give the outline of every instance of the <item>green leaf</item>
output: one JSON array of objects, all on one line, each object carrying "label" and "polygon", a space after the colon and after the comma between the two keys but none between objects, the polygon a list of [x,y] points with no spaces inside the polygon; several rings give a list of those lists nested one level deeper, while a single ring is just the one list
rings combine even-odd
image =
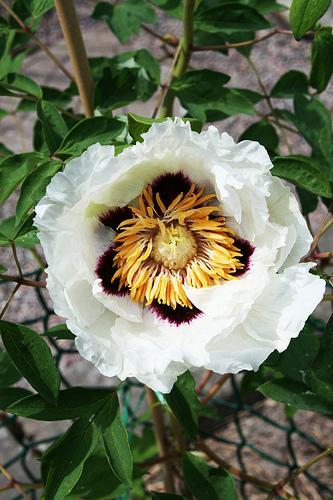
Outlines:
[{"label": "green leaf", "polygon": [[307,31],[314,26],[317,21],[322,17],[328,8],[332,0],[293,0],[291,6],[289,14],[289,18],[291,27],[296,40],[300,40]]},{"label": "green leaf", "polygon": [[[158,61],[145,49],[127,52],[112,58],[100,58],[90,59],[94,80],[96,81],[94,101],[95,105],[100,108],[108,108],[112,110],[126,105],[137,100],[145,101],[151,97],[156,90],[160,80],[160,66]],[[110,88],[114,89],[111,94]]]},{"label": "green leaf", "polygon": [[[264,15],[274,12],[280,12],[286,10],[286,6],[278,3],[274,0],[240,0],[236,3],[241,3],[247,5],[249,5],[255,9],[259,12]],[[228,0],[224,0],[228,3],[230,1]]]},{"label": "green leaf", "polygon": [[215,468],[210,466],[205,462],[191,453],[188,452],[183,455],[182,465],[185,481],[187,486],[195,498],[202,500],[237,500],[237,492],[235,482],[233,478],[228,472],[221,468]]},{"label": "green leaf", "polygon": [[95,419],[95,424],[100,430],[107,457],[111,468],[113,472],[119,479],[123,483],[129,487],[132,482],[133,464],[133,460],[128,441],[127,431],[122,423],[120,415],[118,396],[115,392],[104,407],[100,410]]},{"label": "green leaf", "polygon": [[185,497],[178,495],[167,493],[163,493],[151,491],[152,496],[152,500],[185,500]]},{"label": "green leaf", "polygon": [[94,19],[105,20],[110,28],[122,44],[123,43],[127,42],[132,35],[139,33],[142,22],[149,23],[154,23],[156,20],[155,12],[150,5],[142,0],[127,0],[115,5],[105,2],[99,2],[96,6],[92,16]]},{"label": "green leaf", "polygon": [[0,391],[0,408],[4,409],[10,406],[10,405],[18,403],[21,400],[33,394],[29,391],[25,389],[19,388],[6,388],[1,390]]},{"label": "green leaf", "polygon": [[22,376],[20,372],[16,369],[9,356],[7,352],[0,351],[0,390],[5,388],[15,383],[20,380]]},{"label": "green leaf", "polygon": [[198,417],[201,405],[195,392],[195,382],[190,372],[186,372],[179,376],[170,393],[165,395],[166,400],[172,411],[182,426],[186,434],[191,438],[195,438],[198,431]]},{"label": "green leaf", "polygon": [[28,397],[20,401],[15,403],[9,407],[3,406],[2,408],[11,413],[33,419],[47,421],[73,419],[77,417],[92,415],[103,405],[110,396],[112,391],[108,389],[95,389],[75,387],[70,389],[59,391],[57,406],[54,406],[48,403],[37,394]]},{"label": "green leaf", "polygon": [[264,367],[270,367],[280,372],[285,378],[298,382],[304,382],[304,374],[311,366],[318,352],[320,342],[318,337],[310,326],[307,323],[298,337],[291,340],[287,350],[281,353],[274,351],[264,363]]},{"label": "green leaf", "polygon": [[332,196],[330,184],[328,179],[320,169],[320,166],[315,159],[299,155],[290,155],[292,156],[280,157],[276,157],[273,162],[274,166],[271,171],[273,175],[277,176],[294,183],[298,186],[302,187],[315,194],[328,198]]},{"label": "green leaf", "polygon": [[[142,134],[148,131],[153,123],[160,123],[164,121],[164,118],[158,119],[160,118],[155,119],[143,117],[133,113],[128,113],[128,130],[131,136],[135,142],[143,142]],[[192,130],[197,132],[201,132],[202,124],[199,120],[191,118],[184,118],[184,122],[189,122]]]},{"label": "green leaf", "polygon": [[33,18],[38,18],[50,10],[54,7],[54,3],[53,0],[32,0],[31,9],[31,14]]},{"label": "green leaf", "polygon": [[103,117],[94,117],[85,119],[80,122],[70,130],[63,140],[57,153],[58,154],[64,154],[74,156],[78,156],[91,145],[98,142],[104,145],[113,143],[125,128],[125,124],[116,119]]},{"label": "green leaf", "polygon": [[305,380],[310,386],[313,391],[321,397],[333,403],[333,315],[328,322],[323,336],[321,340],[319,352],[315,358],[310,370],[305,373]]},{"label": "green leaf", "polygon": [[[135,61],[140,68],[144,68],[147,73],[148,73],[149,77],[155,84],[160,85],[160,66],[157,60],[150,53],[150,52],[144,49],[139,49],[134,55]],[[118,56],[118,60],[121,61],[121,56]]]},{"label": "green leaf", "polygon": [[6,157],[13,154],[13,152],[9,149],[2,143],[0,143],[0,158],[2,157]]},{"label": "green leaf", "polygon": [[9,73],[5,78],[0,81],[0,95],[8,96],[17,93],[21,94],[23,93],[38,98],[42,98],[42,91],[39,85],[30,78],[24,75],[17,73]]},{"label": "green leaf", "polygon": [[44,493],[45,500],[62,500],[72,489],[78,481],[82,473],[84,464],[96,446],[99,434],[95,426],[86,418],[76,420],[61,438],[56,441],[43,455],[42,460],[50,463]]},{"label": "green leaf", "polygon": [[225,3],[222,9],[220,5],[212,8],[207,8],[205,4],[201,3],[195,14],[194,21],[194,28],[211,33],[231,33],[245,31],[255,31],[268,28],[272,25],[256,10],[248,5],[243,5],[239,3]]},{"label": "green leaf", "polygon": [[[188,110],[191,115],[203,122],[218,119],[222,119],[228,116],[241,113],[250,114],[255,114],[253,104],[262,98],[260,95],[254,92],[242,89],[226,88],[222,86],[229,80],[229,76],[224,74],[209,70],[198,70],[196,71],[188,71],[181,77],[172,82],[170,88],[179,99],[184,108]],[[213,117],[208,113],[213,112]],[[219,113],[218,117],[215,113]]]},{"label": "green leaf", "polygon": [[311,62],[310,85],[321,93],[326,88],[333,73],[333,60],[332,56],[333,52],[333,43],[332,28],[323,28],[315,33],[314,39],[312,43],[311,58]]},{"label": "green leaf", "polygon": [[240,135],[239,141],[246,140],[257,141],[266,148],[269,152],[273,152],[277,150],[279,142],[279,138],[275,129],[267,120],[263,119],[249,126],[241,136]]},{"label": "green leaf", "polygon": [[158,452],[157,448],[156,439],[154,433],[152,429],[148,427],[144,427],[142,435],[138,436],[139,435],[134,434],[131,439],[131,448],[133,456],[133,460],[135,464],[140,464],[156,456]]},{"label": "green leaf", "polygon": [[271,91],[271,97],[278,98],[293,98],[296,93],[307,94],[308,92],[308,81],[307,77],[303,72],[296,70],[291,70],[287,72],[276,82]]},{"label": "green leaf", "polygon": [[[298,129],[313,149],[316,157],[325,160],[329,166],[332,162],[333,152],[332,129],[331,113],[319,100],[314,98],[310,99],[306,98],[304,95],[296,94],[294,100],[294,106],[295,118],[292,120]],[[332,167],[326,172],[330,179],[333,180]]]},{"label": "green leaf", "polygon": [[44,138],[48,146],[50,153],[53,154],[57,150],[66,134],[68,133],[68,128],[63,118],[54,105],[44,100],[39,100],[37,106],[37,113],[38,117],[42,123],[43,128],[43,132]]},{"label": "green leaf", "polygon": [[3,203],[23,180],[32,172],[37,168],[37,166],[43,157],[40,153],[33,152],[17,154],[4,158],[0,163],[0,203]]},{"label": "green leaf", "polygon": [[305,384],[284,379],[278,379],[273,381],[267,382],[259,387],[258,389],[264,396],[285,404],[294,408],[312,411],[316,411],[320,413],[333,414],[333,402],[326,401],[320,397],[315,393],[310,391],[308,386]]},{"label": "green leaf", "polygon": [[31,228],[31,229],[23,234],[19,235],[15,240],[15,245],[18,247],[29,248],[33,247],[38,244],[39,244],[39,240],[37,236],[37,229],[35,228]]},{"label": "green leaf", "polygon": [[300,188],[297,188],[297,191],[301,205],[302,210],[301,210],[303,215],[307,215],[315,210],[317,206],[319,201],[317,196],[304,189]]},{"label": "green leaf", "polygon": [[97,500],[108,500],[119,497],[125,494],[128,489],[126,486],[122,485],[118,478],[115,476],[110,468],[105,452],[104,448],[99,448],[97,447],[85,462],[81,476],[69,495],[64,498],[67,500],[82,499]]},{"label": "green leaf", "polygon": [[35,206],[40,199],[44,196],[47,187],[51,179],[62,167],[62,162],[57,160],[49,160],[40,164],[24,181],[22,185],[19,199],[16,208],[16,224],[18,224],[25,219],[31,208]]},{"label": "green leaf", "polygon": [[44,336],[49,337],[53,337],[58,339],[73,340],[75,339],[75,335],[69,331],[66,325],[64,324],[58,324],[48,329],[43,335]]},{"label": "green leaf", "polygon": [[[14,73],[19,71],[23,60],[27,54],[26,49],[17,55],[13,55],[13,49],[15,48],[17,37],[16,26],[14,30],[10,25],[7,24],[7,28],[10,28],[6,36],[1,36],[0,41],[0,56],[1,60],[0,71],[0,79],[4,78],[10,73]],[[0,82],[0,94],[7,95],[9,91],[6,87],[6,81],[3,86]]]},{"label": "green leaf", "polygon": [[0,274],[4,273],[7,269],[8,268],[6,268],[0,264]]},{"label": "green leaf", "polygon": [[172,82],[171,87],[176,93],[184,93],[186,92],[205,99],[208,88],[214,93],[218,94],[222,86],[226,84],[230,79],[228,75],[218,72],[206,69],[200,70],[191,70],[186,72],[182,77],[178,78]]},{"label": "green leaf", "polygon": [[10,245],[14,241],[16,246],[29,247],[33,246],[39,242],[36,235],[36,229],[32,227],[32,216],[16,225],[15,222],[15,216],[12,216],[0,222],[0,246]]},{"label": "green leaf", "polygon": [[159,8],[167,12],[167,14],[174,17],[178,19],[182,19],[183,9],[183,4],[182,0],[151,0],[154,5],[155,5]]},{"label": "green leaf", "polygon": [[0,331],[4,345],[11,359],[16,367],[28,381],[37,392],[49,403],[56,403],[59,391],[60,381],[60,377],[59,372],[54,363],[51,352],[48,346],[39,334],[22,325],[15,324],[4,321],[0,321]]},{"label": "green leaf", "polygon": [[164,121],[164,119],[156,119],[148,118],[137,115],[133,113],[128,113],[128,128],[129,133],[135,142],[143,142],[142,134],[148,131],[153,123],[159,123]]}]

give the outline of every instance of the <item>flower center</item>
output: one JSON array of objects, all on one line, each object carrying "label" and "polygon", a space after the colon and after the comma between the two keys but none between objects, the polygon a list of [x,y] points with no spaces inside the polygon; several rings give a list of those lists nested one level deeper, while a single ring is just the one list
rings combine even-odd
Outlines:
[{"label": "flower center", "polygon": [[[128,206],[115,213],[116,218],[124,213],[123,221],[117,224],[111,261],[109,265],[113,267],[113,271],[110,275],[111,286],[118,286],[118,291],[128,290],[133,301],[141,302],[148,306],[156,302],[176,309],[177,306],[192,308],[193,307],[186,295],[184,285],[199,288],[204,288],[220,284],[224,280],[237,279],[237,272],[243,270],[242,253],[235,244],[234,231],[225,225],[225,218],[220,215],[220,207],[209,204],[217,197],[213,194],[205,194],[204,188],[199,188],[189,181],[186,191],[166,195],[159,192],[154,183],[147,186],[136,201],[136,206]],[[109,214],[104,214],[100,220],[109,221]],[[170,185],[171,191],[175,187]]]},{"label": "flower center", "polygon": [[175,225],[165,226],[165,224],[161,223],[159,232],[154,236],[153,243],[152,256],[157,263],[161,264],[167,268],[175,270],[184,268],[195,255],[197,251],[197,243],[192,233],[185,226]]}]

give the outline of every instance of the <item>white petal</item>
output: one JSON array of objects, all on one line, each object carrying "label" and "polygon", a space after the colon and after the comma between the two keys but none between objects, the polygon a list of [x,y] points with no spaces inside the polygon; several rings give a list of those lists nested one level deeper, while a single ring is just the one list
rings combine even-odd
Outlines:
[{"label": "white petal", "polygon": [[95,298],[103,304],[107,309],[129,321],[136,322],[142,322],[142,305],[134,302],[130,300],[129,295],[122,296],[118,296],[113,294],[106,294],[103,290],[100,279],[96,279],[93,285],[92,291]]},{"label": "white petal", "polygon": [[288,231],[284,248],[281,249],[276,264],[277,270],[282,266],[283,269],[289,266],[296,264],[307,252],[310,246],[312,239],[311,234],[307,226],[306,222],[301,213],[296,199],[294,195],[290,190],[280,179],[273,177],[270,189],[270,196],[268,199],[268,206],[271,221],[283,227],[286,227]]},{"label": "white petal", "polygon": [[64,291],[65,298],[69,307],[73,315],[76,319],[79,325],[83,327],[87,327],[94,323],[103,313],[104,309],[101,303],[98,302],[91,293],[91,284],[86,280],[83,279],[74,280],[70,283],[66,284]]},{"label": "white petal", "polygon": [[268,268],[261,263],[262,255],[261,251],[255,251],[251,258],[250,270],[243,275],[238,280],[227,281],[220,285],[201,289],[185,286],[185,292],[191,302],[205,314],[209,316],[220,320],[221,329],[233,327],[242,322],[247,315],[253,304],[269,281],[269,275]]},{"label": "white petal", "polygon": [[[115,158],[113,147],[94,145],[78,158],[72,160],[52,179],[45,196],[36,207],[35,221],[48,263],[48,287],[56,312],[66,318],[68,326],[77,336],[76,344],[81,354],[95,364],[104,375],[124,378],[133,376],[157,390],[169,392],[177,376],[190,367],[208,366],[220,372],[256,368],[274,348],[285,349],[291,338],[298,334],[305,320],[323,295],[324,282],[309,273],[309,265],[290,266],[299,260],[309,242],[309,234],[295,201],[287,188],[270,174],[271,163],[265,149],[257,143],[246,141],[237,144],[226,134],[221,135],[214,126],[200,134],[191,131],[190,126],[181,120],[169,120],[153,125],[144,137],[144,141],[126,149]],[[189,298],[204,313],[189,324],[174,326],[158,318],[147,309],[131,302],[128,297],[118,297],[105,295],[96,277],[95,269],[98,258],[113,240],[115,234],[98,223],[97,215],[109,207],[124,206],[133,201],[147,184],[160,174],[180,171],[211,192],[215,189],[222,213],[227,216],[227,224],[255,247],[251,270],[238,280],[208,289],[186,289]],[[283,274],[275,274],[280,265],[286,268]]]},{"label": "white petal", "polygon": [[210,354],[210,360],[205,366],[219,373],[236,373],[242,369],[249,370],[257,370],[260,365],[275,348],[280,352],[287,348],[291,339],[297,337],[304,325],[306,320],[321,300],[325,289],[325,282],[318,277],[309,273],[309,268],[314,264],[299,264],[285,270],[283,274],[276,274],[272,272],[270,282],[256,300],[244,322],[238,326],[234,330],[227,338],[221,337],[214,338],[207,347]]}]

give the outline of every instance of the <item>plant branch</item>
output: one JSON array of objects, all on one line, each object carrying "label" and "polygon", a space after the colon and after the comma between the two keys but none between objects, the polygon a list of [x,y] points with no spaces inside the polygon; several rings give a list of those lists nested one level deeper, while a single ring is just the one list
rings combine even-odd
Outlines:
[{"label": "plant branch", "polygon": [[0,492],[4,492],[12,489],[16,489],[20,494],[24,500],[29,500],[30,497],[24,492],[34,489],[38,489],[43,487],[43,483],[26,483],[15,480],[6,467],[0,464],[0,471],[3,475],[9,482],[7,485],[0,487]]},{"label": "plant branch", "polygon": [[225,469],[233,475],[239,479],[249,482],[257,486],[266,490],[271,490],[273,485],[270,483],[250,475],[242,471],[230,464],[226,462],[221,458],[214,452],[202,441],[197,441],[197,449],[203,452],[206,456],[217,464]]},{"label": "plant branch", "polygon": [[[193,39],[193,16],[195,5],[195,0],[184,0],[183,23],[183,34],[174,57],[174,62],[172,68],[172,72],[170,81],[183,75],[188,65],[191,55],[191,50]],[[175,97],[173,91],[169,88],[167,88],[163,98],[163,100],[159,116],[162,118],[172,115],[173,104]]]},{"label": "plant branch", "polygon": [[233,43],[229,43],[217,45],[200,45],[192,46],[191,50],[195,52],[202,51],[206,51],[226,49],[233,48],[239,48],[248,46],[252,46],[262,42],[278,34],[293,35],[292,31],[276,28],[264,36],[253,39],[240,42]]},{"label": "plant branch", "polygon": [[331,217],[331,213],[330,213],[332,208],[333,202],[332,202],[329,207],[327,213],[322,220],[322,221],[315,235],[311,244],[309,252],[301,259],[301,263],[302,262],[312,261],[315,258],[314,255],[316,251],[317,246],[320,239],[330,228],[333,224],[333,217]]},{"label": "plant branch", "polygon": [[6,274],[0,274],[0,280],[11,282],[14,282],[20,285],[29,286],[31,287],[44,288],[46,287],[46,282],[42,281],[38,281],[26,279],[24,277],[8,275]]},{"label": "plant branch", "polygon": [[179,452],[174,452],[176,453],[171,453],[168,455],[156,457],[152,458],[141,463],[139,465],[140,468],[149,468],[155,465],[160,464],[178,459],[181,455],[181,453]]},{"label": "plant branch", "polygon": [[5,0],[0,0],[0,5],[2,5],[5,10],[9,13],[11,17],[13,17],[25,33],[29,34],[34,40],[41,50],[43,50],[46,54],[53,62],[70,80],[74,80],[73,76],[66,68],[61,62],[50,50],[31,30],[28,26],[26,26],[22,19],[16,14],[6,2]]},{"label": "plant branch", "polygon": [[276,495],[280,496],[285,486],[289,483],[296,479],[296,477],[304,473],[308,469],[315,464],[324,458],[329,456],[329,455],[333,454],[333,447],[330,447],[315,457],[306,462],[303,466],[298,467],[297,469],[290,473],[285,476],[285,478],[280,481],[275,485],[273,487],[267,499],[268,500],[273,500]]},{"label": "plant branch", "polygon": [[22,280],[23,276],[23,275],[20,263],[19,262],[17,254],[16,247],[14,242],[11,242],[11,246],[15,262],[19,275],[19,276]]},{"label": "plant branch", "polygon": [[[147,402],[152,414],[153,423],[155,435],[157,443],[159,449],[159,453],[160,457],[164,457],[169,455],[168,444],[165,427],[163,411],[154,393],[150,388],[146,387],[146,392]],[[172,464],[165,462],[163,467],[164,473],[165,492],[170,493],[174,493],[175,489],[172,468]]]},{"label": "plant branch", "polygon": [[229,374],[224,374],[216,383],[212,385],[212,386],[207,393],[201,400],[201,404],[204,405],[208,403],[208,402],[221,388],[229,379],[231,375]]},{"label": "plant branch", "polygon": [[67,47],[68,52],[74,72],[76,85],[77,84],[81,101],[86,117],[93,117],[93,82],[90,68],[76,12],[73,0],[55,0],[55,6]]},{"label": "plant branch", "polygon": [[162,42],[173,47],[177,47],[177,46],[179,42],[178,38],[174,35],[168,33],[164,35],[159,34],[159,33],[154,30],[149,26],[142,24],[141,26],[143,30],[150,34],[152,36],[158,39]]},{"label": "plant branch", "polygon": [[[11,91],[9,92],[12,92],[5,97],[11,97],[19,99],[22,99],[37,103],[40,99],[38,97],[26,94],[23,94],[16,92]],[[79,117],[73,113],[55,104],[55,106],[60,112],[73,119],[79,121],[81,117]],[[11,112],[11,114],[15,114],[16,110]]]},{"label": "plant branch", "polygon": [[286,133],[285,131],[285,127],[282,126],[279,119],[276,115],[275,110],[270,97],[263,82],[257,69],[254,63],[250,57],[247,58],[248,63],[256,77],[259,87],[261,90],[270,110],[275,118],[276,124],[279,128],[283,137],[288,150],[289,154],[292,154],[292,150]]},{"label": "plant branch", "polygon": [[313,257],[317,260],[324,260],[329,259],[333,257],[333,251],[329,252],[314,252]]},{"label": "plant branch", "polygon": [[20,483],[16,481],[10,473],[7,468],[5,468],[1,463],[0,466],[0,471],[9,482],[7,486],[4,488],[9,489],[15,488],[20,494],[24,500],[29,500],[29,497],[25,492],[23,488]]},{"label": "plant branch", "polygon": [[277,122],[276,118],[275,118],[270,115],[263,115],[264,119],[265,118],[277,126],[284,129],[289,131],[297,135],[301,136],[300,132],[297,130],[287,125],[286,125],[279,120]]},{"label": "plant branch", "polygon": [[5,304],[0,313],[0,320],[3,318],[14,297],[21,285],[22,284],[18,283],[16,285],[10,294]]},{"label": "plant branch", "polygon": [[196,388],[196,392],[198,395],[202,391],[209,381],[210,379],[213,375],[213,371],[211,370],[206,370],[206,371],[203,375],[197,387]]}]

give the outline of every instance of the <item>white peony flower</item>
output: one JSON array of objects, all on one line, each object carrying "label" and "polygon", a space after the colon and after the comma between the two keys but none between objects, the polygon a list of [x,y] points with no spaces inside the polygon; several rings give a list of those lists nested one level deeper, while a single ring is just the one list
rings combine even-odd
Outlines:
[{"label": "white peony flower", "polygon": [[53,301],[55,312],[67,319],[68,328],[76,335],[76,344],[81,355],[92,362],[105,376],[135,377],[155,390],[169,393],[178,375],[192,367],[205,367],[219,373],[256,370],[274,349],[284,351],[292,338],[297,337],[306,319],[323,297],[325,282],[308,271],[315,264],[298,262],[308,249],[311,237],[294,196],[281,180],[270,175],[271,162],[265,149],[256,142],[246,141],[235,144],[231,137],[212,126],[200,134],[191,131],[190,126],[179,119],[152,125],[143,142],[127,148],[116,157],[113,147],[95,144],[79,157],[69,161],[63,172],[55,175],[47,189],[47,193],[37,206],[35,222],[48,264],[47,286]]}]

